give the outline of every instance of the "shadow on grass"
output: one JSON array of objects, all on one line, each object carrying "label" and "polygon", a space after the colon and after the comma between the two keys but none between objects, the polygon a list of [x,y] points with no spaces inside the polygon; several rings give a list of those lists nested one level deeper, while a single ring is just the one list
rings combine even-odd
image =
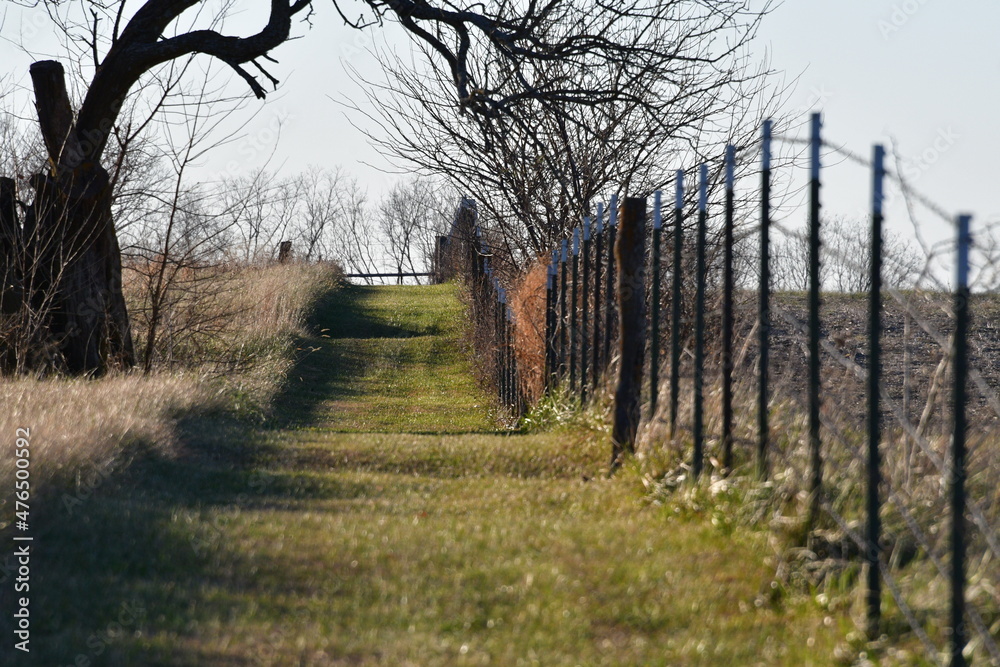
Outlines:
[{"label": "shadow on grass", "polygon": [[108,477],[83,470],[79,483],[32,500],[29,589],[16,595],[30,598],[30,654],[13,649],[16,577],[18,564],[10,531],[0,531],[5,560],[0,561],[0,665],[76,665],[239,664],[198,653],[182,659],[183,650],[158,647],[148,636],[199,636],[201,627],[226,618],[251,602],[300,593],[301,584],[269,575],[265,592],[251,572],[270,565],[258,558],[252,563],[237,545],[226,543],[226,524],[250,520],[253,511],[274,509],[297,510],[305,500],[348,500],[379,495],[377,489],[364,482],[349,482],[297,472],[254,468],[275,454],[258,440],[251,426],[218,414],[188,415],[182,421],[186,454],[173,460],[162,457],[149,443],[136,442],[131,449],[142,453]]},{"label": "shadow on grass", "polygon": [[[94,476],[32,500],[29,590],[14,593],[18,565],[11,546],[0,550],[0,665],[141,665],[252,664],[197,640],[230,617],[260,612],[266,618],[281,619],[288,596],[304,594],[302,581],[282,576],[275,561],[245,553],[240,545],[226,543],[229,522],[254,522],[254,510],[300,510],[302,501],[334,501],[379,496],[383,490],[364,481],[347,482],[301,470],[279,469],[285,455],[260,427],[217,412],[193,413],[178,416],[182,454],[169,459],[149,443],[138,442],[129,450],[137,453],[109,476]],[[309,321],[313,336],[300,345],[319,349],[298,359],[275,405],[281,420],[309,424],[320,401],[352,396],[351,382],[370,362],[361,346],[320,344],[323,332],[335,341],[371,337],[413,337],[432,332],[385,323],[371,306],[372,288],[347,286],[323,296]],[[30,597],[30,654],[13,650],[15,596]],[[3,544],[14,545],[9,528],[0,532]],[[185,645],[175,646],[171,638],[183,638]]]},{"label": "shadow on grass", "polygon": [[313,423],[318,416],[318,409],[323,402],[361,397],[354,379],[363,375],[373,360],[368,340],[379,338],[407,338],[436,334],[434,328],[409,327],[387,322],[374,306],[376,287],[345,284],[320,298],[307,322],[309,337],[298,340],[298,359],[287,375],[281,391],[275,401],[273,427],[303,426]]}]

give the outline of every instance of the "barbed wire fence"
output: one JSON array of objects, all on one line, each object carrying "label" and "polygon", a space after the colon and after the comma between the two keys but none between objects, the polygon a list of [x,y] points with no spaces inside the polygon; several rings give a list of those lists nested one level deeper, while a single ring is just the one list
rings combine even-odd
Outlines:
[{"label": "barbed wire fence", "polygon": [[[673,216],[657,190],[648,216],[646,198],[610,199],[547,255],[538,318],[514,312],[510,291],[525,288],[509,267],[497,268],[492,249],[500,245],[483,234],[471,202],[462,204],[449,240],[469,285],[479,358],[487,360],[504,415],[512,425],[524,412],[530,399],[529,378],[538,375],[546,391],[570,392],[584,404],[613,389],[616,450],[645,449],[661,466],[658,483],[672,489],[692,479],[753,488],[754,511],[792,532],[786,575],[823,588],[836,580],[857,581],[864,634],[872,642],[890,645],[905,626],[933,664],[1000,663],[1000,540],[996,534],[1000,507],[1000,356],[1000,300],[970,284],[971,267],[989,288],[991,250],[984,247],[982,266],[971,266],[971,216],[952,216],[903,179],[899,154],[876,145],[870,159],[821,138],[821,115],[812,115],[807,139],[776,133],[768,120],[756,145],[728,148],[716,165],[698,165],[696,188],[685,188],[685,170],[676,172]],[[884,275],[894,259],[883,252],[886,182],[896,184],[915,228],[917,206],[955,227],[954,283],[950,285],[929,267],[942,253],[918,237],[927,259],[916,286],[885,284]],[[824,157],[834,155],[871,174],[869,247],[864,259],[824,245],[821,191]],[[778,143],[807,148],[808,229],[804,234],[772,219],[773,146]],[[804,294],[774,292],[772,255],[775,239],[797,240],[808,245],[808,288]],[[866,294],[838,294],[823,290],[822,262],[838,262],[868,276]],[[736,162],[759,157],[756,215],[736,210]],[[535,359],[520,354],[521,330],[530,326],[544,344]],[[637,294],[646,307],[619,308]],[[721,183],[722,198],[708,193]],[[745,274],[736,276],[739,253]],[[643,409],[618,409],[624,401]]]}]

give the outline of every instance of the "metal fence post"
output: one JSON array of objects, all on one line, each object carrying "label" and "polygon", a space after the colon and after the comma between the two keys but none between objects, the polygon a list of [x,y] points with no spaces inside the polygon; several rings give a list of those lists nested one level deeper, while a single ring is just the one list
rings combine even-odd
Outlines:
[{"label": "metal fence post", "polygon": [[866,509],[867,516],[866,531],[866,560],[868,565],[866,598],[867,606],[867,634],[872,641],[879,637],[881,606],[880,548],[879,543],[881,528],[879,512],[880,506],[879,486],[881,481],[879,447],[881,432],[879,393],[881,369],[880,353],[881,317],[883,197],[884,167],[884,148],[878,144],[874,149],[871,251],[869,310],[868,418],[867,486]]},{"label": "metal fence post", "polygon": [[589,386],[588,373],[589,347],[588,326],[590,314],[589,310],[591,229],[591,221],[588,215],[583,222],[583,244],[582,248],[583,258],[582,293],[580,332],[580,382],[581,400],[584,404],[588,401]]},{"label": "metal fence post", "polygon": [[559,379],[560,385],[565,377],[566,368],[567,324],[567,275],[568,243],[567,239],[562,239],[561,246],[560,287],[560,308],[559,339],[559,362],[558,367]]},{"label": "metal fence post", "polygon": [[558,258],[557,251],[553,251],[547,274],[546,328],[545,345],[546,372],[545,383],[546,390],[550,390],[553,386],[553,379],[555,372],[555,335],[556,313],[556,270]]},{"label": "metal fence post", "polygon": [[595,232],[595,259],[594,282],[594,305],[592,351],[592,390],[596,395],[601,367],[600,363],[601,349],[601,309],[602,303],[601,294],[603,251],[603,220],[604,210],[603,203],[599,203],[597,207],[597,216]]},{"label": "metal fence post", "polygon": [[669,433],[672,440],[675,434],[679,401],[679,370],[681,354],[681,344],[680,337],[682,306],[682,266],[684,175],[683,170],[677,170],[675,178],[675,209],[673,237],[672,295],[671,302],[671,354],[669,420]]},{"label": "metal fence post", "polygon": [[811,119],[810,162],[809,255],[808,342],[809,362],[808,379],[809,475],[809,506],[807,525],[810,529],[815,525],[818,516],[822,483],[822,464],[820,430],[820,391],[821,387],[820,332],[820,192],[821,114],[813,113]]},{"label": "metal fence post", "polygon": [[495,286],[496,293],[496,310],[497,332],[498,358],[498,367],[497,371],[498,381],[498,392],[502,406],[507,407],[506,392],[506,318],[503,290],[499,285],[498,279]]},{"label": "metal fence post", "polygon": [[494,276],[490,284],[493,291],[491,302],[492,310],[493,327],[494,365],[494,372],[497,396],[501,405],[503,405],[503,392],[502,373],[503,363],[501,307],[498,281]]},{"label": "metal fence post", "polygon": [[770,223],[771,156],[772,120],[765,120],[763,126],[762,155],[761,209],[760,232],[760,265],[758,307],[758,340],[759,350],[758,371],[759,375],[757,415],[758,427],[758,436],[756,458],[756,466],[758,477],[764,480],[767,476],[767,453],[769,438],[769,352],[770,317]]},{"label": "metal fence post", "polygon": [[954,297],[955,311],[953,418],[952,455],[950,477],[951,523],[951,595],[950,614],[951,636],[950,648],[951,656],[950,667],[963,667],[967,664],[963,654],[967,641],[967,634],[965,622],[966,544],[965,538],[966,482],[966,384],[968,375],[967,338],[970,309],[969,305],[970,293],[968,282],[971,215],[959,215],[958,220],[958,250],[955,293]]},{"label": "metal fence post", "polygon": [[660,252],[662,219],[661,212],[661,191],[657,190],[654,194],[652,239],[653,243],[651,258],[651,278],[652,282],[650,311],[649,315],[651,324],[650,349],[650,419],[656,414],[658,395],[659,345],[660,295]]},{"label": "metal fence post", "polygon": [[615,325],[615,307],[614,303],[615,295],[614,281],[615,277],[615,259],[616,229],[618,212],[617,195],[612,195],[610,202],[609,219],[607,231],[608,235],[607,264],[605,307],[605,335],[603,343],[603,367],[605,371],[609,368],[611,361],[611,354],[610,347]]},{"label": "metal fence post", "polygon": [[543,350],[545,354],[545,375],[542,377],[545,384],[545,390],[548,391],[551,385],[552,371],[552,264],[551,260],[545,268],[545,334],[542,340]]},{"label": "metal fence post", "polygon": [[505,407],[509,408],[511,404],[510,397],[510,376],[509,372],[510,366],[510,330],[509,310],[506,300],[506,290],[500,287],[500,300],[501,306],[500,310],[502,338],[501,343],[503,367],[502,366],[503,389],[503,398]]},{"label": "metal fence post", "polygon": [[722,317],[722,446],[723,450],[722,463],[724,475],[733,469],[733,438],[732,434],[733,418],[732,392],[733,352],[733,337],[734,319],[733,315],[734,281],[733,269],[734,219],[734,187],[735,147],[729,144],[725,152],[725,209],[724,232],[724,263]]},{"label": "metal fence post", "polygon": [[703,393],[704,379],[705,296],[706,270],[707,198],[708,167],[703,163],[700,167],[698,217],[696,235],[696,292],[694,309],[695,319],[694,388],[693,443],[692,477],[697,480],[702,472],[704,456],[704,397]]},{"label": "metal fence post", "polygon": [[572,264],[572,277],[569,333],[570,337],[569,350],[570,387],[573,392],[577,392],[579,388],[577,381],[577,361],[579,333],[578,328],[578,304],[579,270],[580,232],[579,227],[574,229],[572,251],[573,255]]},{"label": "metal fence post", "polygon": [[516,384],[516,349],[515,345],[516,333],[516,322],[513,310],[510,305],[506,303],[506,289],[505,291],[506,338],[507,358],[506,371],[507,377],[507,387],[508,405],[510,406],[511,414],[515,420],[519,418],[518,409],[518,388]]}]

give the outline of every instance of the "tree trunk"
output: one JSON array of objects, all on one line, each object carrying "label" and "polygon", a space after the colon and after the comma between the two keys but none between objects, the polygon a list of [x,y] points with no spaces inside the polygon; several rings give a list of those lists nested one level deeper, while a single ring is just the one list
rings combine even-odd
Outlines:
[{"label": "tree trunk", "polygon": [[108,173],[98,162],[85,158],[85,144],[77,137],[61,64],[42,60],[31,67],[40,127],[49,155],[52,174],[41,174],[30,179],[36,195],[25,216],[23,277],[26,287],[26,305],[39,320],[42,336],[34,339],[37,345],[51,345],[58,354],[55,359],[35,354],[22,367],[54,366],[73,375],[90,374],[99,375],[113,368],[134,366],[134,352],[122,285],[121,255],[111,216],[111,185]]}]

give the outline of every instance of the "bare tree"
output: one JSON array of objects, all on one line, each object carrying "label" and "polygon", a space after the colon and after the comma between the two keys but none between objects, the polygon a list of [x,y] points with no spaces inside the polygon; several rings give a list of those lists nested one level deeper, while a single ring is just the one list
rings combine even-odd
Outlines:
[{"label": "bare tree", "polygon": [[[824,222],[822,230],[823,236],[823,263],[826,274],[824,278],[828,288],[847,293],[858,293],[870,291],[871,286],[871,275],[870,270],[872,254],[871,229],[869,220],[854,218],[835,217]],[[882,269],[884,286],[894,288],[911,288],[917,280],[926,262],[906,237],[883,232],[883,256]]]},{"label": "bare tree", "polygon": [[379,203],[377,212],[380,230],[387,243],[387,249],[396,272],[426,272],[430,270],[437,236],[446,232],[450,220],[447,214],[446,199],[454,200],[440,184],[426,177],[417,177],[395,184]]},{"label": "bare tree", "polygon": [[773,285],[777,290],[804,291],[809,288],[809,243],[807,234],[797,232],[784,235],[775,240],[772,246],[770,261]]},{"label": "bare tree", "polygon": [[[871,242],[870,225],[866,220],[834,217],[821,222],[821,269],[824,288],[845,293],[862,293],[870,290]],[[809,288],[809,242],[805,232],[788,233],[774,244],[772,255],[772,274],[775,286],[779,289],[803,291]],[[883,282],[887,287],[910,288],[916,283],[926,262],[908,240],[897,235],[885,234],[883,241]]]},{"label": "bare tree", "polygon": [[334,231],[334,245],[337,249],[336,257],[349,271],[357,273],[374,273],[378,265],[378,249],[374,242],[378,235],[377,226],[367,207],[367,193],[359,187],[356,180],[350,179],[343,193],[343,217]]},{"label": "bare tree", "polygon": [[[114,225],[107,149],[128,98],[147,77],[176,60],[200,53],[224,63],[243,79],[258,99],[267,95],[263,81],[278,83],[264,65],[273,51],[292,36],[293,20],[311,18],[313,0],[271,0],[266,22],[252,35],[225,34],[221,19],[240,4],[234,0],[212,8],[195,0],[147,0],[138,3],[49,0],[26,0],[22,5],[48,11],[62,30],[84,77],[92,71],[76,109],[71,102],[62,65],[54,61],[38,61],[30,69],[40,129],[52,170],[33,176],[34,196],[20,224],[38,231],[39,245],[17,251],[31,255],[36,277],[23,289],[25,308],[42,291],[54,295],[45,327],[71,373],[100,373],[114,366],[132,366],[135,356],[121,284],[121,253]],[[660,36],[642,17],[670,20],[679,11],[702,3],[665,2],[652,4],[636,0],[610,5],[582,5],[571,0],[490,3],[417,0],[362,0],[369,13],[351,24],[360,27],[397,21],[449,75],[454,95],[448,106],[473,112],[483,136],[497,138],[515,126],[526,132],[539,105],[560,115],[560,106],[628,103],[637,84],[649,79],[666,82],[690,69],[721,67],[722,72],[739,72],[739,39],[724,47],[724,36],[692,23],[675,53],[657,46]],[[748,3],[729,0],[713,3],[701,17],[711,25],[757,25]],[[663,111],[705,91],[696,76],[671,95],[659,97]],[[581,71],[604,72],[616,66],[622,74],[611,81],[599,76],[579,78]],[[561,63],[575,76],[540,75],[549,63]],[[708,97],[726,98],[718,87]]]},{"label": "bare tree", "polygon": [[332,249],[330,243],[337,224],[344,214],[344,183],[348,178],[342,168],[325,169],[314,165],[298,177],[299,184],[300,209],[296,217],[295,225],[300,242],[304,249],[303,257],[307,260],[321,259],[324,255],[329,259]]},{"label": "bare tree", "polygon": [[[151,371],[159,348],[171,350],[184,338],[189,339],[217,332],[224,318],[208,309],[197,307],[199,303],[216,299],[226,284],[218,276],[218,265],[229,245],[233,220],[223,214],[225,183],[219,188],[187,185],[186,178],[193,164],[208,150],[232,137],[218,131],[221,123],[240,107],[239,101],[228,106],[213,103],[213,96],[206,94],[213,78],[211,71],[206,69],[201,85],[189,91],[181,90],[173,103],[185,109],[183,123],[176,124],[168,117],[159,117],[158,122],[164,126],[160,160],[168,165],[163,183],[165,191],[141,190],[129,199],[155,202],[159,208],[146,211],[132,249],[136,259],[124,268],[135,273],[142,285],[137,306],[140,322],[145,325],[139,329],[142,346],[140,362],[146,374]],[[170,361],[171,354],[159,355]]]},{"label": "bare tree", "polygon": [[30,229],[39,242],[23,250],[34,269],[24,290],[25,308],[33,309],[43,294],[52,294],[46,326],[70,373],[100,373],[112,366],[133,366],[135,357],[122,287],[121,253],[112,215],[112,178],[104,161],[109,140],[113,137],[129,94],[147,72],[199,52],[218,58],[243,76],[260,97],[264,89],[243,67],[263,56],[289,38],[292,17],[309,7],[310,2],[272,2],[268,24],[258,33],[246,38],[226,36],[211,28],[171,34],[171,27],[184,12],[198,3],[194,0],[147,0],[129,17],[124,3],[73,3],[78,10],[93,9],[93,20],[74,22],[61,12],[66,3],[52,1],[40,3],[70,35],[88,46],[94,65],[93,75],[77,110],[71,102],[62,65],[54,61],[37,61],[30,69],[40,130],[52,169],[32,178],[34,197],[21,224]]},{"label": "bare tree", "polygon": [[490,99],[488,114],[468,114],[448,100],[454,72],[440,64],[419,77],[405,61],[384,56],[385,83],[367,81],[379,131],[369,135],[390,158],[416,164],[427,172],[442,175],[478,201],[483,218],[498,230],[511,260],[532,259],[567,232],[600,194],[649,192],[671,180],[675,168],[718,154],[722,142],[747,143],[773,98],[764,96],[767,68],[752,66],[746,50],[767,7],[755,11],[744,1],[705,3],[676,0],[658,3],[630,2],[590,5],[558,3],[544,26],[542,41],[569,42],[607,39],[610,51],[582,49],[568,57],[536,58],[512,68],[502,54],[468,45],[467,68],[480,93]]},{"label": "bare tree", "polygon": [[223,214],[227,218],[234,237],[233,249],[239,260],[246,263],[264,260],[275,255],[279,241],[284,240],[295,216],[302,182],[295,178],[280,178],[274,173],[265,168],[259,168],[248,174],[224,179],[221,185]]}]

